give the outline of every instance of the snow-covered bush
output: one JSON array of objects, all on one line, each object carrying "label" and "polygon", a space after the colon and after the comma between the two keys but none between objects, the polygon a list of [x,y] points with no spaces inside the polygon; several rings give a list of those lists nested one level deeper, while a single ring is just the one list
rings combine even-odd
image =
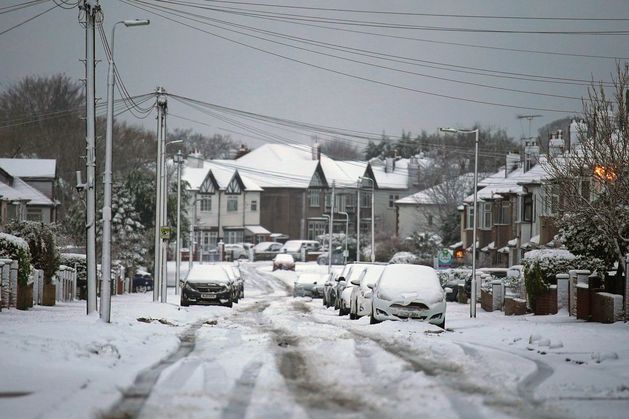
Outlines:
[{"label": "snow-covered bush", "polygon": [[77,277],[77,281],[87,281],[87,267],[86,256],[85,254],[65,253],[61,253],[60,258],[60,263],[69,267],[76,269]]},{"label": "snow-covered bush", "polygon": [[5,233],[0,233],[0,256],[19,261],[18,262],[18,283],[23,286],[27,284],[31,269],[31,256],[28,244],[24,239]]},{"label": "snow-covered bush", "polygon": [[535,301],[538,296],[546,292],[550,286],[556,284],[556,275],[560,273],[568,273],[569,270],[576,269],[586,269],[593,271],[604,272],[605,268],[605,264],[601,259],[584,256],[576,256],[567,250],[557,249],[543,249],[526,252],[521,262],[524,267],[525,285],[528,297],[532,307],[535,307]]},{"label": "snow-covered bush", "polygon": [[54,225],[45,224],[40,222],[28,221],[14,221],[6,226],[7,232],[22,238],[27,242],[31,255],[33,267],[43,270],[44,274],[44,283],[49,284],[60,266],[59,251],[56,244],[55,231]]},{"label": "snow-covered bush", "polygon": [[420,260],[416,255],[410,252],[397,252],[389,261],[390,264],[419,264]]}]

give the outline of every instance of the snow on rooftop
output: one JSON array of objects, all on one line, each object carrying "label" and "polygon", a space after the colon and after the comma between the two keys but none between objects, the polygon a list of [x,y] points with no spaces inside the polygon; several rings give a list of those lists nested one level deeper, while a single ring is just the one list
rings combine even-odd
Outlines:
[{"label": "snow on rooftop", "polygon": [[411,195],[407,196],[395,201],[396,204],[404,205],[433,204],[439,204],[439,198],[443,196],[444,191],[455,187],[462,189],[462,193],[473,188],[473,172],[458,176],[454,179],[446,181],[442,183]]},{"label": "snow on rooftop", "polygon": [[214,160],[212,161],[203,161],[203,168],[197,168],[183,167],[182,174],[182,180],[189,182],[191,190],[198,190],[210,171],[216,180],[221,190],[225,190],[237,171],[247,191],[261,191],[262,189],[254,180],[247,176],[243,175],[242,171],[232,166],[233,160]]},{"label": "snow on rooftop", "polygon": [[0,158],[0,167],[13,176],[27,178],[54,178],[56,174],[56,159],[22,159]]},{"label": "snow on rooftop", "polygon": [[34,205],[53,206],[56,204],[45,195],[38,190],[29,185],[18,177],[15,177],[12,186],[0,182],[0,199],[10,201],[28,201],[27,205]]}]

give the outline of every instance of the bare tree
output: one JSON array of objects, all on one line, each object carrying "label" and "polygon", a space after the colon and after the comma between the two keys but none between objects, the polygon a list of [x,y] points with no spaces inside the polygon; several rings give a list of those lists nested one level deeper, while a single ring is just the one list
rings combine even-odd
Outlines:
[{"label": "bare tree", "polygon": [[362,158],[362,154],[355,145],[346,142],[338,138],[335,138],[331,140],[324,142],[321,147],[322,153],[328,156],[333,159],[338,160],[359,160]]},{"label": "bare tree", "polygon": [[627,69],[619,65],[614,82],[614,89],[610,98],[602,84],[590,87],[587,99],[583,99],[583,116],[586,127],[578,133],[580,145],[568,153],[555,156],[549,155],[547,170],[552,180],[548,188],[555,200],[550,202],[559,209],[555,220],[563,235],[567,246],[574,253],[602,258],[608,263],[618,260],[620,273],[623,269],[629,242],[629,121],[626,97],[629,80]]}]

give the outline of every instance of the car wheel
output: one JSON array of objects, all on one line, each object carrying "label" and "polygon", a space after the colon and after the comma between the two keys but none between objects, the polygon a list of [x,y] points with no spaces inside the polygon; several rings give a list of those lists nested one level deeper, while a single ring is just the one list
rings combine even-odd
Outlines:
[{"label": "car wheel", "polygon": [[375,318],[374,315],[375,310],[372,304],[372,308],[370,316],[370,324],[377,324],[381,322]]},{"label": "car wheel", "polygon": [[189,306],[189,304],[187,300],[183,298],[181,298],[180,302],[180,306],[185,307]]},{"label": "car wheel", "polygon": [[233,307],[233,303],[231,299],[230,300],[229,299],[227,303],[225,303],[225,305],[226,307],[231,308]]},{"label": "car wheel", "polygon": [[352,305],[350,302],[349,317],[351,320],[355,320],[359,318],[358,317],[356,314],[355,305]]},{"label": "car wheel", "polygon": [[438,324],[435,325],[445,330],[446,329],[445,324],[445,317],[442,322]]}]

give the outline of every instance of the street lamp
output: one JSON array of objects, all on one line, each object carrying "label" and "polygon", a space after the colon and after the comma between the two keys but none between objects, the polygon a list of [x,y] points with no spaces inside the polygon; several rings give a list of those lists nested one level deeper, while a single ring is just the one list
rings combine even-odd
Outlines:
[{"label": "street lamp", "polygon": [[473,221],[472,266],[471,297],[470,300],[470,317],[476,317],[476,263],[477,241],[477,212],[478,210],[477,205],[478,201],[477,197],[478,173],[478,160],[479,138],[479,129],[467,130],[461,130],[453,128],[440,128],[440,132],[451,133],[457,133],[466,134],[475,133],[475,152],[474,175],[474,198]]},{"label": "street lamp", "polygon": [[[372,189],[371,200],[371,263],[375,262],[375,239],[374,235],[375,231],[375,219],[374,215],[375,199],[375,182],[373,179],[366,177],[359,177],[359,182],[360,180],[359,186],[362,186],[362,181],[370,181]],[[358,221],[358,229],[360,229],[360,218]],[[360,202],[357,203],[360,205]]]},{"label": "street lamp", "polygon": [[142,26],[147,25],[151,22],[145,19],[117,21],[112,27],[111,40],[111,54],[109,58],[108,74],[106,142],[105,147],[104,190],[104,199],[102,212],[103,222],[102,245],[102,271],[101,294],[101,319],[110,323],[111,293],[111,205],[112,159],[113,137],[113,114],[114,92],[115,77],[114,76],[114,50],[115,30],[118,24],[123,24],[128,27]]},{"label": "street lamp", "polygon": [[175,294],[177,295],[179,291],[180,272],[181,258],[180,250],[181,248],[180,244],[181,234],[180,228],[181,220],[181,166],[184,160],[180,149],[178,151],[174,158],[174,162],[177,166],[177,211],[176,244],[176,261],[175,284]]},{"label": "street lamp", "polygon": [[349,219],[349,215],[347,212],[339,211],[338,213],[342,215],[345,215],[346,219],[345,240],[344,260],[344,264],[347,264],[348,248],[348,237]]}]

